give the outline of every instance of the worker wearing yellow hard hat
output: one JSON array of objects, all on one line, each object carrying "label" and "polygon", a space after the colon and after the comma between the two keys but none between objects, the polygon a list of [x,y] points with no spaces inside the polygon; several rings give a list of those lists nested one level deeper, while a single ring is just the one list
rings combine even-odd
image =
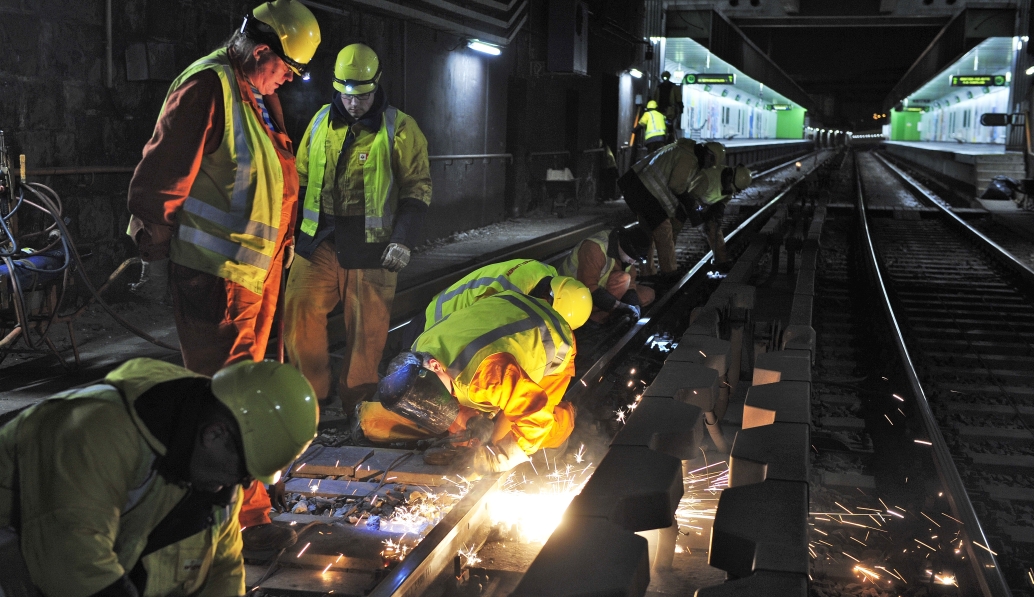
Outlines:
[{"label": "worker wearing yellow hard hat", "polygon": [[643,138],[647,152],[651,153],[664,145],[666,141],[667,129],[664,115],[657,110],[659,104],[655,101],[651,100],[647,102],[646,109],[638,122],[638,126],[643,130]]},{"label": "worker wearing yellow hard hat", "polygon": [[[561,401],[574,373],[575,344],[572,330],[565,319],[543,300],[508,290],[483,298],[437,323],[419,336],[410,349],[393,359],[373,401],[362,403],[359,408],[359,426],[368,440],[383,442],[452,437],[459,441],[478,440],[473,460],[479,472],[508,470],[541,448],[554,448],[563,445],[574,428],[575,410],[572,404]],[[495,420],[484,425],[486,416]]]},{"label": "worker wearing yellow hard hat", "polygon": [[223,368],[211,379],[159,360],[132,359],[108,374],[101,383],[64,392],[27,409],[0,429],[0,595],[91,595],[245,595],[241,531],[236,516],[242,501],[241,486],[272,481],[309,446],[316,434],[318,412],[312,388],[294,367],[270,361],[240,363]]},{"label": "worker wearing yellow hard hat", "polygon": [[[385,67],[374,50],[363,44],[350,44],[339,51],[335,63],[329,103],[319,109],[310,122],[298,147],[297,164],[304,198],[298,216],[297,258],[287,282],[284,318],[286,353],[313,385],[320,400],[329,404],[335,389],[346,415],[352,413],[356,404],[374,395],[379,379],[378,368],[386,341],[398,274],[409,263],[411,250],[421,239],[421,228],[431,200],[432,190],[426,138],[413,118],[391,105],[381,81]],[[344,307],[345,346],[340,377],[332,380],[327,329],[327,316],[341,302]]]},{"label": "worker wearing yellow hard hat", "polygon": [[642,308],[653,302],[655,295],[653,288],[636,284],[637,268],[646,258],[651,245],[650,233],[638,223],[627,228],[617,227],[609,231],[602,231],[587,238],[576,245],[558,269],[562,274],[576,279],[582,283],[591,294],[592,308],[590,318],[597,323],[602,323],[613,316],[622,317],[627,316],[635,320],[640,319]]},{"label": "worker wearing yellow hard hat", "polygon": [[[291,263],[299,188],[293,143],[287,133],[277,89],[305,71],[321,40],[320,28],[311,11],[298,0],[275,0],[255,6],[224,47],[194,62],[173,81],[154,130],[130,183],[127,206],[131,214],[129,233],[138,246],[145,266],[133,292],[149,299],[163,301],[169,291],[184,364],[191,371],[211,376],[224,365],[244,360],[264,359],[276,310],[284,267]],[[269,524],[270,501],[262,484],[255,484],[246,494],[240,517],[247,549],[275,548],[293,540],[293,534]]]},{"label": "worker wearing yellow hard hat", "polygon": [[416,336],[452,314],[473,304],[478,300],[506,290],[512,290],[544,300],[562,315],[572,329],[580,328],[588,318],[592,307],[590,292],[585,285],[574,279],[559,275],[555,268],[535,260],[525,259],[516,259],[488,265],[474,271],[455,282],[432,299],[425,310],[423,319],[414,322],[416,334],[403,340],[404,345],[410,345]]}]

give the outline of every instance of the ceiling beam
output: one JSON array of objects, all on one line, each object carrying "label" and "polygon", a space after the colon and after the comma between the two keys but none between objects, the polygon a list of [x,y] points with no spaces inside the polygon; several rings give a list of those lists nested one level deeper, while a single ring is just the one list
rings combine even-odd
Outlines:
[{"label": "ceiling beam", "polygon": [[739,28],[833,28],[904,27],[943,27],[950,19],[949,17],[933,16],[789,16],[785,17],[729,17]]}]

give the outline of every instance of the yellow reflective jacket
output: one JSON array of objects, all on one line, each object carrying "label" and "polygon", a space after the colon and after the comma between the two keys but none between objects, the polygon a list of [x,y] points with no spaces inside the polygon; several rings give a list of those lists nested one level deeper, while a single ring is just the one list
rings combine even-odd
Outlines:
[{"label": "yellow reflective jacket", "polygon": [[425,311],[425,330],[429,328],[454,312],[470,306],[477,300],[508,290],[528,295],[543,278],[557,276],[557,270],[550,266],[534,260],[517,259],[489,265],[478,269],[465,276],[434,297]]},{"label": "yellow reflective jacket", "polygon": [[[150,432],[132,407],[134,400],[158,383],[197,375],[185,369],[152,359],[133,359],[108,374],[103,383],[58,394],[20,414],[0,430],[0,527],[20,526],[22,553],[32,580],[44,595],[68,597],[89,596],[117,581],[137,564],[151,532],[188,492],[186,488],[170,483],[152,469],[156,456],[164,454],[167,448]],[[239,489],[233,507],[213,508],[214,526],[142,558],[149,579],[143,596],[190,595],[221,597],[245,594],[240,528],[237,518],[242,497]],[[15,481],[19,487],[20,521],[12,520]]]},{"label": "yellow reflective jacket", "polygon": [[562,263],[560,270],[561,275],[572,277],[582,282],[588,286],[588,281],[579,278],[579,253],[584,243],[589,242],[598,245],[606,258],[603,266],[599,272],[595,285],[605,287],[612,271],[616,268],[623,269],[620,263],[615,259],[608,256],[609,240],[610,231],[601,231],[585,239],[575,246],[571,252]]},{"label": "yellow reflective jacket", "polygon": [[649,192],[657,199],[669,218],[674,220],[678,219],[678,195],[685,193],[699,181],[702,170],[694,152],[695,142],[688,139],[680,139],[673,143],[662,147],[631,166]]},{"label": "yellow reflective jacket", "polygon": [[646,110],[640,119],[639,125],[644,127],[644,140],[648,143],[657,138],[663,138],[666,134],[666,124],[664,116],[658,110]]},{"label": "yellow reflective jacket", "polygon": [[691,191],[694,198],[702,205],[711,205],[719,202],[728,197],[723,194],[722,182],[721,181],[723,168],[717,166],[703,170],[700,179]]},{"label": "yellow reflective jacket", "polygon": [[222,84],[226,128],[217,151],[202,157],[200,170],[181,209],[176,214],[178,226],[170,247],[170,257],[173,262],[235,282],[259,295],[276,251],[284,191],[284,179],[278,154],[266,131],[266,126],[244,102],[225,47],[193,63],[170,86],[170,94],[194,74],[209,69],[217,74]]},{"label": "yellow reflective jacket", "polygon": [[[356,180],[355,189],[361,189],[364,199],[366,243],[387,242],[391,236],[394,215],[400,198],[413,198],[430,205],[431,187],[426,139],[414,119],[392,106],[388,106],[382,114],[380,128],[373,134],[358,125],[352,125],[356,136],[347,156],[348,178]],[[332,130],[331,106],[327,103],[313,116],[299,146],[297,164],[301,187],[307,187],[302,212],[301,235],[316,236],[324,186],[336,184],[336,170],[349,127]]]}]

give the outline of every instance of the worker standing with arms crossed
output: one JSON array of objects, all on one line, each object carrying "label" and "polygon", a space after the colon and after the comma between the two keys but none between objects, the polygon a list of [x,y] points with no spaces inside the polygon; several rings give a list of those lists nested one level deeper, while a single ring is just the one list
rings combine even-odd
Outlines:
[{"label": "worker standing with arms crossed", "polygon": [[298,150],[298,170],[304,195],[297,244],[298,258],[288,278],[285,309],[286,350],[289,358],[311,382],[320,401],[328,401],[332,385],[326,317],[339,302],[343,302],[346,344],[338,394],[346,416],[360,402],[373,396],[379,380],[378,369],[386,341],[398,272],[409,263],[411,249],[417,241],[432,194],[426,139],[414,119],[390,105],[381,85],[382,66],[376,53],[364,44],[352,44],[339,51],[335,65],[332,101],[319,110],[309,124]]},{"label": "worker standing with arms crossed", "polygon": [[[139,247],[144,266],[134,292],[152,299],[161,299],[169,286],[184,364],[190,370],[210,376],[227,364],[264,358],[277,303],[283,266],[291,261],[298,186],[293,146],[286,132],[277,88],[303,74],[321,39],[317,19],[297,0],[277,0],[258,5],[222,48],[193,63],[172,84],[150,141],[146,145],[129,187],[130,234]],[[255,483],[246,491],[240,517],[246,550],[282,549],[297,540],[293,530],[269,524],[270,499],[261,483]]]}]

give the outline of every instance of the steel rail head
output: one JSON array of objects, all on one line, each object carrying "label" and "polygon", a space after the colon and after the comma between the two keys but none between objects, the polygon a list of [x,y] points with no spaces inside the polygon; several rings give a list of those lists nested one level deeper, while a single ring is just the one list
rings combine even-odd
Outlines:
[{"label": "steel rail head", "polygon": [[984,234],[971,226],[961,218],[948,207],[942,204],[941,200],[913,178],[879,153],[874,155],[887,167],[898,176],[916,193],[927,203],[938,210],[954,224],[962,229],[967,235],[992,253],[995,257],[1019,275],[1028,283],[1034,285],[1034,270]]},{"label": "steel rail head", "polygon": [[[637,322],[602,356],[594,364],[578,381],[570,386],[564,398],[578,404],[589,391],[602,381],[605,372],[618,357],[632,346],[632,342],[642,334],[652,317],[643,317]],[[763,219],[768,217],[778,203],[793,189],[826,162],[832,155],[820,163],[816,160],[811,169],[801,175],[726,236],[727,243],[737,239]],[[709,262],[714,254],[709,251],[662,297],[651,306],[651,313],[660,313],[670,301],[682,293],[684,287],[692,281],[699,279],[706,274]],[[761,174],[766,174],[795,163],[798,158]]]},{"label": "steel rail head", "polygon": [[[942,481],[954,514],[962,521],[968,540],[966,545],[974,571],[984,597],[1010,597],[1011,593],[996,559],[990,550],[989,543],[937,423],[905,343],[903,332],[893,308],[881,268],[869,225],[861,180],[861,171],[857,159],[855,165],[857,206],[866,248],[867,264],[873,273],[881,303],[891,328],[895,346],[900,357],[924,426],[928,432],[934,462]],[[979,540],[987,549],[975,549],[973,543]]]}]

